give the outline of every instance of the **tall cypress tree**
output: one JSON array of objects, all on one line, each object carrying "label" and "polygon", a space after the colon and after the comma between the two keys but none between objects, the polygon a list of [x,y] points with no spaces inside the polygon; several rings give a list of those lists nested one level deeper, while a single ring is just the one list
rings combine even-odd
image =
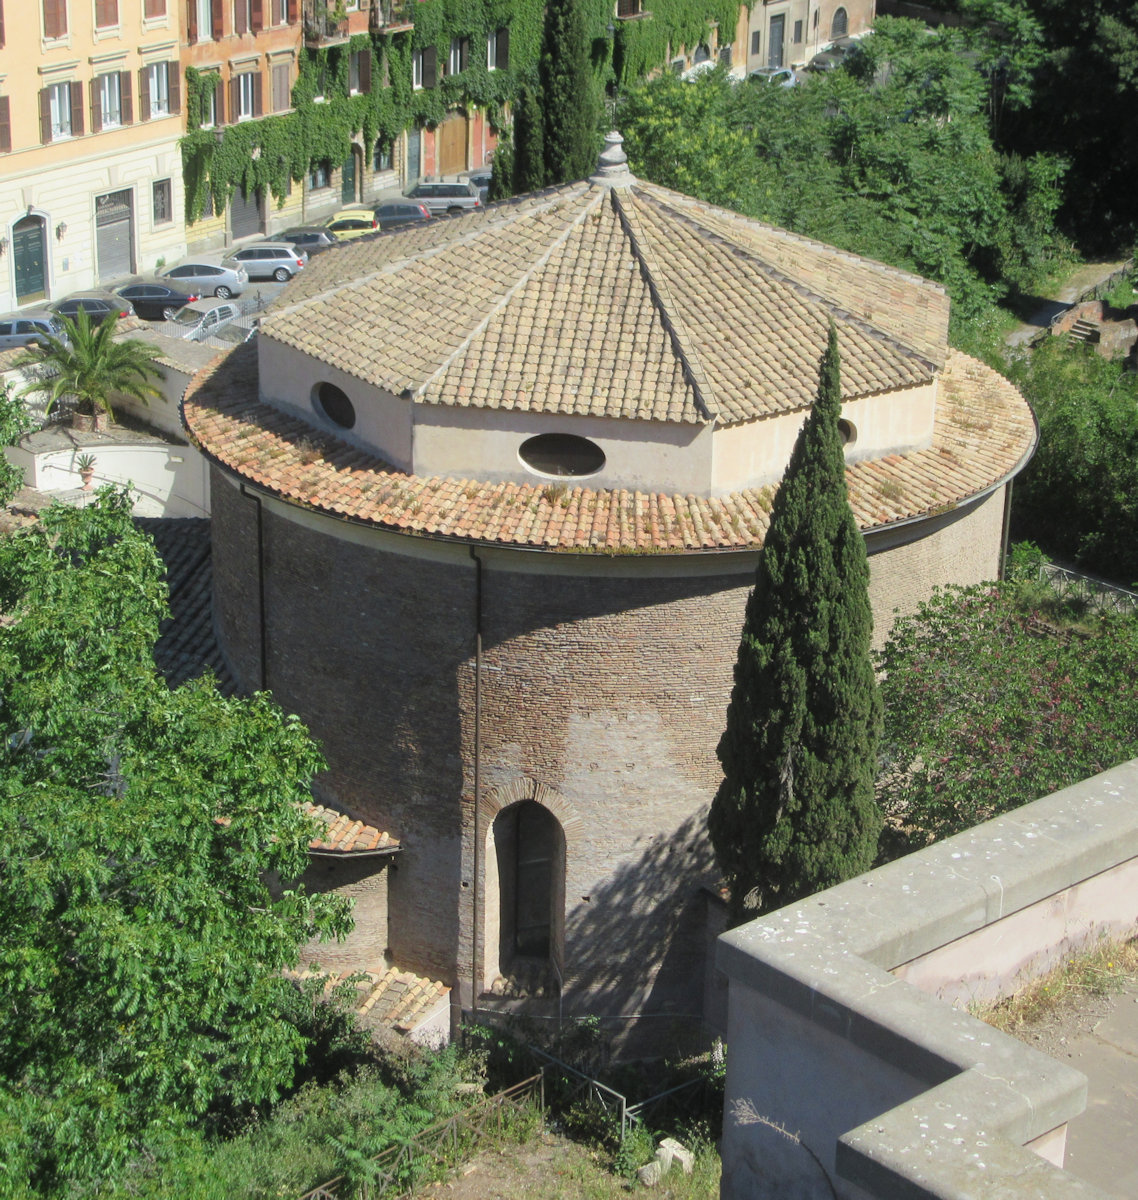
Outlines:
[{"label": "tall cypress tree", "polygon": [[544,130],[545,184],[556,184],[585,178],[595,170],[599,142],[596,129],[599,114],[598,97],[589,59],[590,42],[581,0],[549,0],[546,9],[544,41],[540,67]]},{"label": "tall cypress tree", "polygon": [[540,89],[535,83],[527,82],[521,88],[515,110],[513,133],[514,138],[513,189],[515,194],[539,190],[545,186],[545,175],[543,129],[543,107]]},{"label": "tall cypress tree", "polygon": [[870,657],[872,626],[865,545],[849,505],[840,430],[840,369],[836,330],[831,322],[827,351],[822,356],[817,401],[800,433],[774,504],[753,590],[747,604],[726,728],[717,750],[725,775],[711,808],[709,826],[713,847],[730,886],[732,924],[781,906],[860,873],[872,864],[882,823],[873,792],[882,710]]}]

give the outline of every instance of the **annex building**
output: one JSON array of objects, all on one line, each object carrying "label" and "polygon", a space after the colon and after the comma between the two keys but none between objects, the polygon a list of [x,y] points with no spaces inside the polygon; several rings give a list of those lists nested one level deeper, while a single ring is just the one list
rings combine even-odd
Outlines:
[{"label": "annex building", "polygon": [[308,724],[328,756],[316,800],[384,831],[399,851],[372,860],[370,926],[357,930],[356,950],[451,986],[454,1005],[504,1005],[521,993],[578,1012],[689,1018],[701,1011],[712,859],[704,829],[744,608],[778,482],[813,396],[830,320],[839,330],[849,495],[869,546],[877,636],[939,584],[993,578],[998,569],[1008,482],[1030,457],[1037,434],[1028,405],[1000,375],[947,347],[948,298],[938,285],[635,179],[613,133],[595,177],[458,216],[360,240],[315,257],[264,319],[259,338],[200,374],[183,401],[186,430],[212,465],[214,625],[230,670],[245,689],[266,688]]}]

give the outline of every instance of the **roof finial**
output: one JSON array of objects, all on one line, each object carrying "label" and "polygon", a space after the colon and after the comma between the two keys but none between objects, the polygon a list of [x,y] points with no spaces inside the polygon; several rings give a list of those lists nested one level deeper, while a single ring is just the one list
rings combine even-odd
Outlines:
[{"label": "roof finial", "polygon": [[635,180],[628,168],[626,155],[623,150],[623,137],[614,129],[606,135],[604,149],[599,157],[597,172],[589,179],[592,183],[609,187],[621,187],[631,185]]}]

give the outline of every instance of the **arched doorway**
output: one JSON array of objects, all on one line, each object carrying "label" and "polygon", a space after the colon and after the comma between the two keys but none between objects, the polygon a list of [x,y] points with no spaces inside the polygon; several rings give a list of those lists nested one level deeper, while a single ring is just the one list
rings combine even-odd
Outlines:
[{"label": "arched doorway", "polygon": [[12,254],[16,299],[21,304],[46,298],[46,220],[42,217],[28,214],[12,226]]},{"label": "arched doorway", "polygon": [[548,808],[532,800],[524,800],[499,811],[491,827],[486,886],[488,904],[487,941],[487,982],[492,983],[497,976],[545,977],[548,972],[558,981],[562,972],[565,898],[566,843],[562,825]]}]

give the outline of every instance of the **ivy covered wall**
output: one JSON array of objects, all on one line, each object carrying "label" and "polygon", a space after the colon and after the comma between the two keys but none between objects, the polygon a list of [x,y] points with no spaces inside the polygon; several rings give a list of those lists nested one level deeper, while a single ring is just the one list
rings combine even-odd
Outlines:
[{"label": "ivy covered wall", "polygon": [[[407,128],[438,125],[450,109],[473,106],[485,109],[493,126],[500,127],[505,107],[513,100],[522,81],[535,77],[542,44],[544,0],[419,0],[413,7],[414,25],[412,32],[359,34],[343,45],[318,50],[300,49],[298,76],[292,90],[293,111],[215,128],[202,129],[204,92],[217,75],[204,76],[192,67],[186,69],[187,132],[182,143],[187,223],[200,220],[211,198],[214,212],[222,212],[237,188],[250,195],[259,190],[283,204],[292,183],[303,180],[315,163],[341,164],[349,157],[354,137],[369,151],[378,138],[394,140]],[[681,44],[690,47],[709,40],[711,23],[718,22],[726,40],[733,38],[739,8],[735,0],[643,0],[653,16],[635,21],[613,22],[614,0],[583,0],[591,42],[591,57],[600,83],[631,81],[663,65]],[[452,38],[469,38],[468,67],[453,75],[440,74],[436,87],[416,90],[412,86],[412,53],[434,46],[440,67],[447,62]],[[349,95],[350,55],[362,51],[372,54],[371,91]],[[508,68],[487,70],[486,38],[499,28],[509,29]]]}]

